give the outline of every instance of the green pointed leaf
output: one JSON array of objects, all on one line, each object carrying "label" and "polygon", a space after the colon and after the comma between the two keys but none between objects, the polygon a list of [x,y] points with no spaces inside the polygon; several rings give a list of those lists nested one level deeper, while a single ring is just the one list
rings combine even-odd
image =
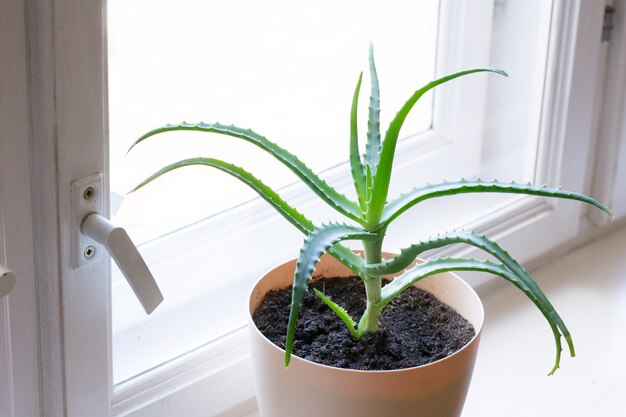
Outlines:
[{"label": "green pointed leaf", "polygon": [[[141,183],[131,191],[135,191],[139,189],[163,175],[176,169],[194,165],[213,167],[231,175],[250,187],[256,192],[276,210],[281,215],[305,235],[309,235],[315,228],[314,224],[307,218],[286,202],[275,192],[252,174],[237,166],[220,160],[208,158],[189,158],[169,165],[156,172]],[[361,277],[366,277],[363,259],[344,246],[337,244],[329,249],[327,252],[348,267]]]},{"label": "green pointed leaf", "polygon": [[393,298],[410,286],[422,279],[428,276],[444,272],[457,271],[475,271],[488,273],[500,276],[508,281],[518,288],[528,297],[532,300],[542,313],[548,322],[555,338],[556,352],[555,363],[550,373],[551,375],[559,368],[562,348],[560,339],[561,335],[559,331],[557,323],[549,312],[549,308],[539,300],[537,292],[529,288],[519,276],[504,265],[498,264],[488,261],[469,259],[447,258],[440,259],[430,259],[405,272],[383,288],[382,292],[381,303],[383,306],[390,302]]},{"label": "green pointed leaf", "polygon": [[348,329],[352,338],[357,340],[357,335],[356,324],[347,311],[342,307],[335,303],[328,297],[320,291],[316,289],[314,289],[316,295],[342,320]]},{"label": "green pointed leaf", "polygon": [[401,271],[410,265],[422,252],[454,244],[466,244],[474,246],[493,256],[512,272],[516,275],[528,296],[550,322],[554,324],[558,329],[555,336],[558,337],[557,348],[557,355],[560,355],[560,334],[564,336],[568,344],[571,356],[576,355],[570,333],[562,319],[531,276],[510,254],[496,243],[484,236],[471,231],[461,231],[440,235],[401,250],[399,254],[392,259],[378,264],[367,266],[368,273],[376,275],[394,274]]},{"label": "green pointed leaf", "polygon": [[215,133],[245,140],[266,151],[286,166],[293,172],[314,192],[324,201],[339,212],[357,222],[364,223],[359,205],[337,191],[323,180],[294,155],[262,136],[249,129],[245,129],[234,126],[229,126],[216,123],[184,123],[178,124],[171,124],[153,130],[143,135],[130,147],[129,152],[137,145],[150,137],[167,132],[180,131],[194,131]]},{"label": "green pointed leaf", "polygon": [[382,262],[374,264],[367,264],[365,265],[367,273],[373,276],[391,275],[402,271],[415,261],[418,256],[425,251],[437,248],[459,242],[446,238],[449,236],[445,235],[446,236],[439,236],[412,245],[406,248],[401,249],[399,254],[388,260],[383,260]]},{"label": "green pointed leaf", "polygon": [[474,73],[485,72],[490,72],[508,76],[504,71],[498,69],[480,68],[463,71],[440,78],[415,91],[409,99],[395,116],[386,132],[381,151],[379,164],[376,171],[374,180],[375,188],[375,194],[371,196],[371,201],[368,214],[369,223],[376,223],[381,214],[386,201],[390,182],[395,151],[401,128],[410,112],[419,99],[426,93],[437,86],[457,78]]},{"label": "green pointed leaf", "polygon": [[364,167],[361,160],[358,143],[358,130],[357,115],[359,94],[362,81],[362,74],[361,72],[354,94],[351,108],[350,125],[350,160],[351,172],[353,179],[359,203],[362,211],[365,211],[367,200],[366,180]]},{"label": "green pointed leaf", "polygon": [[365,268],[364,260],[357,254],[352,251],[348,248],[340,244],[335,244],[327,251],[329,254],[352,270],[356,274],[363,279],[367,279],[368,277]]},{"label": "green pointed leaf", "polygon": [[376,172],[377,167],[380,156],[381,146],[380,121],[380,99],[379,82],[375,65],[373,46],[370,42],[369,49],[369,65],[371,85],[370,101],[369,108],[368,127],[366,149],[365,159],[373,174]]},{"label": "green pointed leaf", "polygon": [[373,188],[373,175],[370,166],[366,164],[365,166],[366,176],[366,193],[367,199],[366,214],[369,210],[369,205],[371,200],[371,196],[374,191]]},{"label": "green pointed leaf", "polygon": [[167,173],[180,168],[197,165],[213,167],[227,173],[243,182],[255,191],[266,201],[299,230],[308,235],[315,228],[312,222],[287,203],[273,190],[244,169],[229,163],[216,159],[199,157],[182,160],[164,167],[143,181],[132,190],[133,192],[143,187],[158,178]]},{"label": "green pointed leaf", "polygon": [[452,271],[475,271],[492,273],[499,272],[503,267],[489,261],[484,261],[472,259],[454,258],[433,258],[425,261],[406,271],[382,288],[380,303],[386,305],[394,298],[406,289],[422,279],[435,274]]},{"label": "green pointed leaf", "polygon": [[366,240],[381,239],[378,234],[368,232],[362,229],[352,226],[340,224],[329,224],[318,227],[306,238],[296,265],[296,269],[292,291],[292,302],[288,325],[285,350],[285,367],[289,364],[293,347],[296,326],[299,313],[303,299],[308,287],[308,283],[322,254],[333,245],[343,240],[352,240],[357,239]]},{"label": "green pointed leaf", "polygon": [[550,188],[546,186],[537,186],[530,184],[520,184],[515,182],[487,181],[477,180],[463,180],[456,182],[444,182],[437,184],[430,184],[424,187],[418,188],[393,200],[385,206],[380,222],[381,228],[387,227],[394,219],[413,206],[428,199],[451,195],[471,193],[503,193],[522,194],[575,200],[590,204],[612,215],[611,211],[599,202],[592,198],[581,194],[556,188]]}]

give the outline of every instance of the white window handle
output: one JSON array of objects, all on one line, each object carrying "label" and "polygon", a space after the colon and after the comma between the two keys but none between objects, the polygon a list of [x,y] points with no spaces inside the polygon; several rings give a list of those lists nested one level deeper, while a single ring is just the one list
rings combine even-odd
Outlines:
[{"label": "white window handle", "polygon": [[0,263],[0,299],[1,299],[10,293],[14,288],[16,284],[16,277],[14,273],[6,267]]},{"label": "white window handle", "polygon": [[92,262],[102,259],[102,250],[98,243],[107,250],[122,272],[147,314],[152,313],[157,306],[163,301],[163,296],[153,276],[139,252],[127,233],[123,228],[116,226],[103,216],[104,195],[103,174],[96,174],[74,182],[71,189],[71,202],[72,218],[74,234],[72,244],[72,264],[74,268],[79,268]]},{"label": "white window handle", "polygon": [[151,313],[164,299],[154,278],[136,247],[124,229],[116,226],[104,217],[96,213],[90,213],[83,221],[81,227],[82,233],[90,237],[105,247],[122,272],[147,314]]}]

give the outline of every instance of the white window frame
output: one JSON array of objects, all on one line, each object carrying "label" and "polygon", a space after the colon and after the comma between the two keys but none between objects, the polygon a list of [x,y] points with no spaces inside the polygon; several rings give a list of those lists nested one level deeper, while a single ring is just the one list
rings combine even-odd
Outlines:
[{"label": "white window frame", "polygon": [[[597,140],[597,119],[602,110],[598,92],[603,89],[603,75],[606,70],[600,43],[605,2],[555,1],[549,48],[553,55],[548,64],[538,153],[540,157],[537,162],[534,183],[559,185],[563,188],[595,195],[588,182],[595,165],[599,165],[590,155],[596,155]],[[468,227],[489,235],[505,247],[523,263],[533,260],[536,265],[555,253],[561,253],[576,246],[593,233],[589,231],[593,211],[584,205],[571,203],[560,199],[543,199],[524,197],[504,207],[497,207],[498,216],[488,216],[471,223]],[[470,273],[465,275],[473,285],[479,285],[487,281],[485,277]],[[479,252],[469,248],[458,253],[470,256]],[[612,200],[608,195],[596,196],[607,202]],[[452,249],[440,251],[441,255],[451,254]],[[616,155],[612,155],[613,165],[618,163]],[[602,224],[607,224],[606,218],[602,217]],[[617,50],[614,59],[620,60]],[[620,95],[614,92],[611,97]],[[613,176],[615,171],[606,175]]]},{"label": "white window frame", "polygon": [[[250,381],[243,333],[238,332],[125,383],[112,395],[110,353],[110,311],[108,263],[104,261],[76,270],[70,269],[70,249],[69,192],[71,182],[97,172],[106,172],[106,122],[104,9],[101,3],[67,0],[62,3],[50,1],[25,6],[25,1],[7,16],[26,22],[30,76],[30,139],[33,207],[22,207],[35,233],[32,252],[38,289],[38,314],[25,314],[39,322],[40,336],[41,415],[56,416],[116,415],[149,416],[156,410],[163,415],[239,415],[253,407],[251,386],[241,381]],[[546,107],[542,135],[551,137],[539,165],[538,178],[576,190],[583,190],[593,164],[586,157],[594,147],[594,115],[598,105],[587,97],[596,97],[597,75],[601,69],[596,41],[600,33],[604,3],[580,1],[556,1],[554,48],[558,52],[549,69],[547,91],[549,103]],[[524,198],[501,210],[498,215],[476,225],[479,230],[489,232],[523,260],[536,258],[567,241],[578,238],[585,209],[578,205],[558,201]],[[238,389],[236,394],[228,395],[227,383],[215,384],[215,377],[227,377]],[[613,196],[622,195],[623,180],[616,178]],[[620,159],[614,172],[623,172],[625,163]],[[7,255],[12,252],[11,240],[4,242]],[[624,134],[622,130],[620,152],[624,152]],[[529,236],[542,236],[539,241]]]},{"label": "white window frame", "polygon": [[38,328],[37,304],[37,287],[35,279],[33,236],[31,214],[32,210],[30,181],[31,177],[29,160],[30,146],[28,86],[29,82],[25,10],[21,1],[0,2],[0,93],[0,263],[15,271],[18,283],[9,296],[0,299],[0,413],[4,417],[39,416],[41,412],[39,381],[39,335],[46,332]]},{"label": "white window frame", "polygon": [[[596,152],[594,156],[593,175],[589,180],[593,197],[605,202],[613,211],[617,219],[626,216],[626,164],[620,163],[626,159],[626,95],[615,93],[626,90],[626,44],[624,22],[626,18],[623,1],[607,3],[616,3],[610,42],[605,42],[601,52],[606,65],[599,75],[603,80],[599,97],[599,108],[597,112],[597,139]],[[590,212],[590,221],[593,226],[606,227],[609,221],[605,216],[600,216],[596,213]]]}]

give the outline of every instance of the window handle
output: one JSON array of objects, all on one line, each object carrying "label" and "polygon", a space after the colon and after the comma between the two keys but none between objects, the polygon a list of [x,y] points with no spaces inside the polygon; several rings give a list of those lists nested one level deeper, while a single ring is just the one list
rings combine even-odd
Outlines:
[{"label": "window handle", "polygon": [[84,219],[81,226],[81,232],[102,245],[107,250],[122,272],[148,315],[164,300],[161,292],[153,276],[139,252],[127,233],[123,228],[116,226],[100,214],[90,213]]},{"label": "window handle", "polygon": [[104,175],[98,173],[71,183],[71,217],[73,234],[72,241],[71,260],[73,268],[77,269],[102,259],[103,248],[107,250],[112,258],[117,264],[147,314],[151,314],[163,300],[162,294],[153,276],[139,252],[126,231],[121,227],[116,226],[103,216],[105,199]]},{"label": "window handle", "polygon": [[10,270],[6,267],[0,263],[0,299],[8,295],[14,288],[16,284],[16,275]]}]

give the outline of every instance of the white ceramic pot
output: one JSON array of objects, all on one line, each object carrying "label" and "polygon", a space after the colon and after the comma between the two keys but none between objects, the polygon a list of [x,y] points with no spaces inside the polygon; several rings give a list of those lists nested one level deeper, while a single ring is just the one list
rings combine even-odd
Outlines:
[{"label": "white ceramic pot", "polygon": [[[284,288],[292,284],[296,261],[292,260],[272,270],[259,280],[251,294],[249,304],[249,317],[252,357],[259,410],[262,417],[458,417],[461,413],[473,370],[483,323],[484,313],[480,299],[471,287],[451,272],[428,277],[415,285],[429,292],[453,308],[471,323],[476,331],[476,336],[464,347],[448,357],[423,366],[391,371],[364,371],[335,368],[307,361],[294,355],[288,368],[284,367],[284,350],[276,346],[262,335],[253,323],[252,314],[259,307],[268,291]],[[324,254],[313,277],[341,277],[354,276],[353,272],[330,256]]]}]

